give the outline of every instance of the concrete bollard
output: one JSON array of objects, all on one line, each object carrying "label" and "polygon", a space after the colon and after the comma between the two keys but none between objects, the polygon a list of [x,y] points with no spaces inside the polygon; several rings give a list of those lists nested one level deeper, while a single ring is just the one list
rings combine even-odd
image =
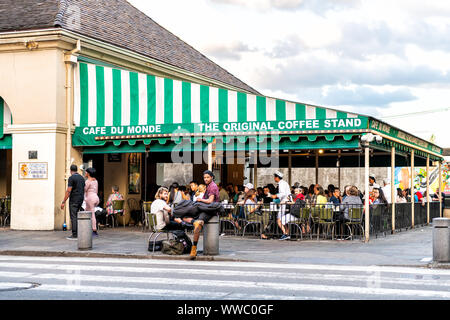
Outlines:
[{"label": "concrete bollard", "polygon": [[433,261],[438,262],[450,262],[450,219],[446,218],[434,218],[432,223],[433,225]]},{"label": "concrete bollard", "polygon": [[77,229],[78,237],[78,250],[91,250],[92,248],[92,232],[93,234],[91,218],[92,220],[92,212],[88,212],[82,211],[78,213],[78,231]]},{"label": "concrete bollard", "polygon": [[203,235],[203,254],[211,256],[215,255],[219,255],[219,238],[220,234],[219,217],[214,215],[204,226]]}]

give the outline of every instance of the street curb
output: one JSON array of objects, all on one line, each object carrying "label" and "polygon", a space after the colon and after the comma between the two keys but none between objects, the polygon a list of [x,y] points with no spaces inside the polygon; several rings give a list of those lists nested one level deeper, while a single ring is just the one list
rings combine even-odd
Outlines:
[{"label": "street curb", "polygon": [[432,262],[427,265],[428,268],[433,269],[450,269],[450,263],[444,263],[436,262]]},{"label": "street curb", "polygon": [[[85,251],[81,252],[70,252],[64,251],[60,252],[44,251],[25,251],[13,250],[9,251],[7,250],[5,251],[0,251],[0,256],[20,256],[43,257],[74,257],[97,258],[111,258],[134,259],[149,260],[153,259],[158,260],[182,260],[191,261],[188,255],[177,256],[165,255],[145,255],[123,254],[94,253]],[[249,260],[237,259],[220,257],[212,256],[205,256],[199,255],[194,261],[210,261],[233,262],[254,262]]]}]

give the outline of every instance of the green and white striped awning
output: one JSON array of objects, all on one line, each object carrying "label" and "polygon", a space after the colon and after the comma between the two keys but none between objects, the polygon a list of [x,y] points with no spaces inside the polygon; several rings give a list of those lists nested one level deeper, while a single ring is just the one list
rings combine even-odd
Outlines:
[{"label": "green and white striped awning", "polygon": [[354,114],[282,100],[212,87],[92,64],[79,62],[78,67],[74,116],[76,128],[73,138],[73,146],[100,146],[111,140],[115,141],[118,146],[121,141],[170,138],[180,136],[199,136],[244,135],[251,136],[276,133],[285,134],[343,134],[356,133],[368,128],[368,118]]},{"label": "green and white striped awning", "polygon": [[11,136],[12,135],[8,134],[7,128],[12,122],[12,116],[9,108],[5,101],[0,96],[0,150],[3,149],[11,149],[12,147],[12,141]]}]

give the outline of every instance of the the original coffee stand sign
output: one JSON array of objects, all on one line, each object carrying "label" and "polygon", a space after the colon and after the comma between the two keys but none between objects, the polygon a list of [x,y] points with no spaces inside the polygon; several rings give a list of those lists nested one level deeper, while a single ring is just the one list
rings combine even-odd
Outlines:
[{"label": "the original coffee stand sign", "polygon": [[167,135],[171,136],[184,135],[209,134],[214,133],[220,134],[237,133],[266,134],[275,133],[294,134],[311,133],[321,131],[331,131],[350,132],[367,128],[367,119],[362,118],[348,118],[344,119],[321,119],[299,120],[252,122],[199,123],[181,124],[165,124],[138,126],[104,127],[80,127],[76,128],[74,136],[74,145],[83,141],[85,146],[87,141],[98,140],[98,137],[134,136],[141,135],[143,139],[148,135],[152,137],[156,137],[160,135]]}]

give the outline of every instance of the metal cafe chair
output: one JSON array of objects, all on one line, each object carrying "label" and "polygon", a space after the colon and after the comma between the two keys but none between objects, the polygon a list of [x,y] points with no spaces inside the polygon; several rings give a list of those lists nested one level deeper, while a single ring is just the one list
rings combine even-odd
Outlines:
[{"label": "metal cafe chair", "polygon": [[143,223],[143,227],[142,231],[144,232],[146,228],[150,229],[151,225],[149,220],[149,216],[151,211],[151,206],[152,202],[150,201],[146,202],[143,202],[142,206],[143,216],[143,220],[142,225]]},{"label": "metal cafe chair", "polygon": [[243,232],[242,236],[244,237],[245,235],[246,229],[248,226],[255,225],[259,225],[260,229],[260,237],[261,237],[263,225],[262,216],[259,215],[255,212],[250,212],[250,209],[256,208],[258,206],[256,205],[244,205],[244,214],[245,218],[243,220],[244,225]]},{"label": "metal cafe chair", "polygon": [[[114,225],[118,223],[117,220],[117,215],[125,216],[124,215],[124,206],[125,200],[113,200],[112,203],[113,208],[112,208],[114,213],[110,215],[112,220],[112,228],[114,228]],[[125,224],[124,222],[124,226],[125,228]]]},{"label": "metal cafe chair", "polygon": [[237,236],[238,230],[235,224],[235,222],[233,216],[234,211],[235,211],[237,206],[236,206],[230,204],[226,204],[228,205],[224,205],[225,211],[225,215],[221,216],[220,218],[220,222],[221,232],[222,232],[226,230],[226,225],[231,225],[233,229],[235,236]]},{"label": "metal cafe chair", "polygon": [[0,226],[3,226],[3,224],[5,217],[6,214],[5,213],[6,209],[5,211],[5,200],[4,198],[0,198]]},{"label": "metal cafe chair", "polygon": [[350,233],[350,239],[353,240],[353,239],[355,228],[358,228],[361,232],[362,239],[366,238],[365,237],[365,231],[362,223],[363,213],[363,209],[360,207],[352,207],[348,208],[348,214],[349,220],[344,223],[347,227]]},{"label": "metal cafe chair", "polygon": [[[334,235],[336,222],[333,217],[334,215],[333,209],[325,206],[320,207],[319,216],[319,222],[318,220],[319,228],[322,226],[322,232],[325,226],[326,227],[326,231],[327,232],[323,233],[325,236],[325,239],[328,234],[328,230],[329,231],[331,227],[331,236],[333,241],[334,239]],[[318,241],[319,239],[319,231],[318,233]]]},{"label": "metal cafe chair", "polygon": [[[169,231],[165,230],[156,230],[157,222],[156,214],[154,214],[149,212],[147,216],[148,224],[148,226],[151,231],[150,235],[147,242],[149,245],[150,241],[153,241],[153,253],[155,252],[156,242],[160,236],[160,235],[165,234],[166,234],[167,238],[168,241],[169,239]],[[153,235],[156,235],[154,239],[152,240]]]},{"label": "metal cafe chair", "polygon": [[[141,213],[142,211],[138,201],[134,198],[128,198],[127,201],[129,211],[132,217],[136,214],[141,215]],[[134,221],[136,227],[139,221]],[[139,219],[141,219],[140,216]]]},{"label": "metal cafe chair", "polygon": [[11,207],[11,200],[10,198],[6,198],[4,201],[4,208],[3,223],[3,227],[7,226],[8,222],[9,219],[10,221]]},{"label": "metal cafe chair", "polygon": [[[310,209],[306,207],[302,208],[299,208],[299,217],[298,217],[293,221],[289,222],[288,225],[291,226],[291,225],[296,226],[300,234],[300,239],[303,240],[302,224],[304,226],[308,224],[310,217]],[[311,239],[312,237],[311,228],[309,228],[309,232]],[[292,211],[292,207],[291,205],[291,209]]]}]

